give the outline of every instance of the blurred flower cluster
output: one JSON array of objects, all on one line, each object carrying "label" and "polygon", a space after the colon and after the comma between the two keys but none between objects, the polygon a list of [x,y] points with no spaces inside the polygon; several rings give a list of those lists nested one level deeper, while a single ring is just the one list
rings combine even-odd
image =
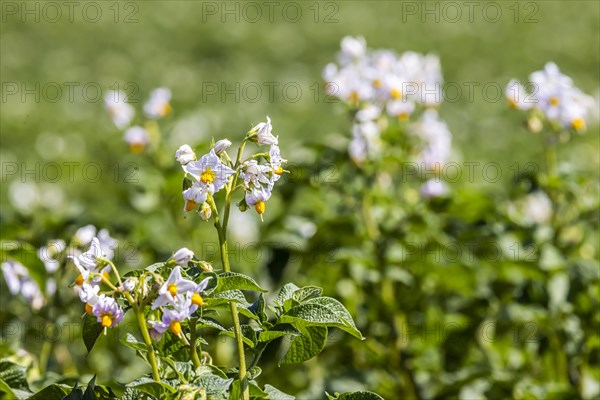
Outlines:
[{"label": "blurred flower cluster", "polygon": [[530,76],[528,84],[523,84],[518,80],[514,79],[509,82],[505,92],[510,105],[518,110],[529,111],[529,129],[536,132],[542,129],[544,121],[556,129],[564,128],[580,132],[585,130],[591,113],[595,106],[595,102],[592,97],[584,93],[574,85],[572,79],[561,72],[556,64],[549,61],[542,70],[533,72]]},{"label": "blurred flower cluster", "polygon": [[154,125],[148,122],[165,117],[173,111],[170,103],[172,94],[170,89],[161,87],[153,90],[143,108],[143,114],[149,121],[143,124],[131,125],[136,115],[134,107],[128,101],[127,95],[124,91],[118,90],[109,91],[104,98],[105,107],[114,124],[118,129],[125,130],[124,135],[124,139],[129,146],[131,151],[135,153],[141,152],[151,143],[157,141],[153,132]]}]

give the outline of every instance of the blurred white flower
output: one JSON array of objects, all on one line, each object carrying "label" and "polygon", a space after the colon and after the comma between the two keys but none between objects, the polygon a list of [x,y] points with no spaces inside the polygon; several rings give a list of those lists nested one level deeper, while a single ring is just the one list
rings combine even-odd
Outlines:
[{"label": "blurred white flower", "polygon": [[452,136],[446,123],[440,119],[436,110],[430,109],[424,112],[420,120],[409,127],[409,132],[421,138],[423,142],[423,148],[418,157],[418,162],[423,165],[426,169],[430,169],[434,170],[442,168],[449,160],[451,153],[451,146]]},{"label": "blurred white flower", "polygon": [[124,135],[124,140],[129,144],[130,150],[134,153],[139,153],[144,150],[144,149],[149,142],[149,137],[148,133],[145,129],[140,126],[134,126],[129,128],[128,128]]},{"label": "blurred white flower", "polygon": [[10,293],[14,295],[21,294],[34,310],[38,310],[45,305],[46,301],[38,285],[30,276],[29,272],[26,267],[17,261],[13,260],[9,260],[1,264],[0,268],[1,268]]},{"label": "blurred white flower", "polygon": [[516,108],[522,110],[527,110],[534,106],[535,99],[530,95],[527,92],[521,82],[513,78],[507,85],[505,90],[505,94],[511,107]]},{"label": "blurred white flower", "polygon": [[114,124],[120,129],[126,128],[131,122],[135,114],[134,108],[128,103],[126,94],[122,91],[109,91],[104,98],[104,104]]},{"label": "blurred white flower", "polygon": [[96,235],[97,230],[94,225],[89,224],[78,229],[75,234],[73,239],[79,244],[84,246],[89,244]]},{"label": "blurred white flower", "polygon": [[172,96],[170,88],[157,88],[152,91],[150,95],[149,99],[144,105],[144,112],[147,117],[152,119],[156,119],[164,117],[169,114],[172,110],[170,103],[171,97]]},{"label": "blurred white flower", "polygon": [[43,262],[48,272],[51,273],[55,272],[58,269],[60,265],[59,261],[56,260],[56,256],[61,253],[66,249],[66,244],[63,240],[57,239],[59,240],[52,240],[48,242],[47,246],[40,247],[37,251],[38,258]]},{"label": "blurred white flower", "polygon": [[[580,132],[585,130],[588,121],[597,107],[595,100],[575,87],[571,78],[561,73],[556,63],[548,62],[543,69],[532,73],[529,78],[533,86],[531,93],[527,93],[523,86],[516,80],[512,79],[507,87],[506,93],[512,106],[522,110],[534,108],[542,113],[547,120],[566,129],[571,129]],[[531,129],[535,131],[539,129]]]},{"label": "blurred white flower", "polygon": [[553,209],[551,201],[547,195],[542,190],[537,190],[518,200],[511,203],[508,210],[511,217],[515,222],[528,226],[536,224],[544,224],[549,222],[553,214]]},{"label": "blurred white flower", "polygon": [[360,61],[366,54],[366,40],[362,37],[357,37],[345,36],[341,41],[341,52],[339,55],[339,60],[341,64],[347,64],[347,63]]},{"label": "blurred white flower", "polygon": [[430,179],[421,185],[421,190],[420,188],[421,195],[425,198],[429,198],[440,197],[444,196],[448,193],[448,189],[445,183],[440,180],[436,179]]}]

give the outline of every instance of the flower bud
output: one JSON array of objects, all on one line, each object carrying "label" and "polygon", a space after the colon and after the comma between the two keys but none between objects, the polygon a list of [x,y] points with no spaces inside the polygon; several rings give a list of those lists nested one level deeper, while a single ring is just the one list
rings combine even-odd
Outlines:
[{"label": "flower bud", "polygon": [[206,221],[210,219],[212,213],[210,205],[206,202],[203,202],[201,206],[198,213],[202,220]]},{"label": "flower bud", "polygon": [[222,139],[218,141],[217,141],[213,147],[214,151],[216,155],[220,155],[222,153],[228,148],[230,147],[232,143],[227,139]]},{"label": "flower bud", "polygon": [[213,272],[213,268],[211,264],[207,262],[203,261],[201,261],[196,264],[204,271],[207,272]]},{"label": "flower bud", "polygon": [[130,292],[134,290],[136,285],[136,279],[132,278],[128,278],[123,282],[121,287],[120,289],[124,292]]},{"label": "flower bud", "polygon": [[543,127],[543,123],[539,117],[535,116],[530,117],[527,122],[527,127],[531,133],[537,133],[541,131]]},{"label": "flower bud", "polygon": [[272,127],[270,118],[267,115],[267,122],[262,122],[255,126],[248,134],[255,141],[260,145],[270,145],[278,143],[278,139],[272,133]]},{"label": "flower bud", "polygon": [[186,144],[184,144],[176,151],[175,156],[176,159],[180,164],[185,165],[190,162],[195,160],[196,156],[194,152],[190,146]]},{"label": "flower bud", "polygon": [[245,199],[242,199],[241,201],[236,204],[241,212],[245,212],[247,210],[248,206]]},{"label": "flower bud", "polygon": [[173,254],[172,259],[179,265],[186,265],[191,260],[194,255],[194,253],[190,250],[184,247],[184,248],[179,249],[178,251]]}]

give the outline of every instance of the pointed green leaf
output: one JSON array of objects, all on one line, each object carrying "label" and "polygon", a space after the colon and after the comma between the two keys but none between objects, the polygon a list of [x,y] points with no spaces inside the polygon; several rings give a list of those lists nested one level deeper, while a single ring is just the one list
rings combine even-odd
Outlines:
[{"label": "pointed green leaf", "polygon": [[92,314],[86,314],[83,320],[82,337],[88,353],[91,351],[99,335],[102,333],[103,329],[102,325],[98,322],[96,317]]},{"label": "pointed green leaf", "polygon": [[339,396],[337,400],[384,400],[382,397],[375,393],[367,391],[359,391],[357,392],[348,392],[343,394]]},{"label": "pointed green leaf", "polygon": [[268,384],[267,383],[264,387],[264,392],[268,394],[268,395],[267,399],[272,400],[295,400],[295,397],[287,394],[272,386]]},{"label": "pointed green leaf", "polygon": [[219,275],[218,285],[214,292],[215,293],[220,293],[225,291],[234,290],[249,290],[253,291],[266,292],[266,290],[262,289],[254,279],[245,275],[237,273],[230,272],[226,272]]},{"label": "pointed green leaf", "polygon": [[288,350],[282,359],[280,360],[280,364],[284,364],[301,363],[308,360],[317,355],[322,351],[327,340],[327,328],[319,326],[312,326],[299,328],[301,335],[294,338]]},{"label": "pointed green leaf", "polygon": [[364,339],[356,327],[352,318],[349,313],[341,303],[333,298],[325,297],[319,297],[311,299],[300,305],[294,307],[279,318],[278,323],[288,323],[297,328],[304,326],[325,326],[336,327],[341,329],[360,339]]}]

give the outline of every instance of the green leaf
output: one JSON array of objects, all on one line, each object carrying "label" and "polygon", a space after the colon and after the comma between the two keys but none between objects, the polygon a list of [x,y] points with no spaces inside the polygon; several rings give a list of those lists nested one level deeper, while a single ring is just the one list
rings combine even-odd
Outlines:
[{"label": "green leaf", "polygon": [[293,293],[299,289],[295,284],[291,283],[286,283],[279,292],[275,300],[274,301],[275,304],[280,306],[283,307],[286,300],[291,299],[293,295]]},{"label": "green leaf", "polygon": [[[8,395],[7,399],[16,399],[21,400],[28,399],[32,394],[31,392],[23,390],[11,388],[6,382],[0,379],[0,394],[4,393],[4,394]],[[6,397],[0,396],[0,398],[4,399]]]},{"label": "green leaf", "polygon": [[315,326],[303,327],[299,328],[301,335],[294,338],[288,350],[284,356],[280,361],[280,364],[284,364],[301,363],[319,354],[323,349],[327,340],[327,336],[328,332],[327,327]]},{"label": "green leaf", "polygon": [[[241,327],[243,338],[243,342],[251,348],[254,348],[257,342],[257,335],[255,330],[249,325],[241,325]],[[235,338],[233,327],[226,331],[222,331],[218,334]]]},{"label": "green leaf", "polygon": [[83,393],[79,387],[78,389],[78,384],[76,383],[69,394],[62,399],[63,400],[83,400]]},{"label": "green leaf", "polygon": [[205,389],[208,396],[218,396],[224,393],[228,390],[234,378],[226,379],[212,373],[206,373],[199,376],[193,383]]},{"label": "green leaf", "polygon": [[64,398],[72,389],[66,385],[54,384],[44,388],[29,398],[28,400],[60,400]]},{"label": "green leaf", "polygon": [[154,397],[160,398],[167,394],[172,393],[176,393],[177,390],[171,386],[165,383],[160,383],[153,380],[149,378],[144,377],[136,380],[126,385],[127,387],[135,389],[141,391],[150,395]]},{"label": "green leaf", "polygon": [[245,275],[237,273],[231,272],[226,272],[219,275],[218,285],[214,292],[215,293],[220,293],[225,291],[234,290],[249,290],[262,292],[266,292],[266,290],[262,289],[254,279]]},{"label": "green leaf", "polygon": [[384,400],[382,397],[375,393],[367,391],[359,391],[355,392],[348,392],[340,395],[337,400]]},{"label": "green leaf", "polygon": [[250,396],[252,399],[259,398],[264,399],[262,398],[267,398],[268,394],[261,389],[256,383],[257,382],[249,381],[249,392]]},{"label": "green leaf", "polygon": [[97,320],[93,314],[86,314],[83,320],[82,337],[88,353],[91,351],[98,337],[102,332],[104,328]]},{"label": "green leaf", "polygon": [[26,373],[26,368],[7,360],[0,360],[0,378],[9,388],[24,391],[31,393],[31,391],[27,382]]},{"label": "green leaf", "polygon": [[301,334],[295,329],[293,330],[275,330],[263,331],[259,333],[258,338],[258,342],[269,342],[278,338],[286,336],[297,336]]},{"label": "green leaf", "polygon": [[263,294],[261,293],[257,299],[249,308],[249,309],[253,314],[257,316],[259,321],[262,323],[268,320],[268,318],[265,312],[265,302]]},{"label": "green leaf", "polygon": [[223,292],[212,295],[207,299],[207,309],[220,307],[224,306],[228,306],[231,301],[235,302],[246,308],[251,304],[247,300],[241,290],[229,290]]},{"label": "green leaf", "polygon": [[350,314],[340,302],[330,297],[319,297],[307,301],[303,304],[294,307],[279,318],[278,323],[288,323],[297,328],[304,326],[325,326],[336,327],[341,329],[360,339],[364,339],[356,327]]},{"label": "green leaf", "polygon": [[292,294],[292,298],[300,303],[302,303],[307,300],[317,297],[319,297],[322,295],[323,289],[319,287],[313,286],[307,286],[297,290]]},{"label": "green leaf", "polygon": [[125,336],[126,337],[121,338],[121,343],[137,351],[143,352],[147,352],[147,347],[145,343],[138,341],[136,337],[132,334],[128,332],[127,332]]},{"label": "green leaf", "polygon": [[268,394],[268,395],[267,399],[272,400],[295,400],[295,397],[287,394],[272,386],[268,384],[267,383],[264,387],[264,392]]},{"label": "green leaf", "polygon": [[85,391],[83,394],[83,400],[97,400],[95,393],[95,382],[96,376],[94,375],[90,381],[89,381]]},{"label": "green leaf", "polygon": [[135,389],[131,388],[127,388],[124,392],[120,400],[154,400],[156,399],[152,397],[145,393]]},{"label": "green leaf", "polygon": [[210,327],[217,329],[220,331],[226,331],[227,329],[221,324],[217,321],[211,318],[203,317],[197,319],[196,326],[197,328]]}]

